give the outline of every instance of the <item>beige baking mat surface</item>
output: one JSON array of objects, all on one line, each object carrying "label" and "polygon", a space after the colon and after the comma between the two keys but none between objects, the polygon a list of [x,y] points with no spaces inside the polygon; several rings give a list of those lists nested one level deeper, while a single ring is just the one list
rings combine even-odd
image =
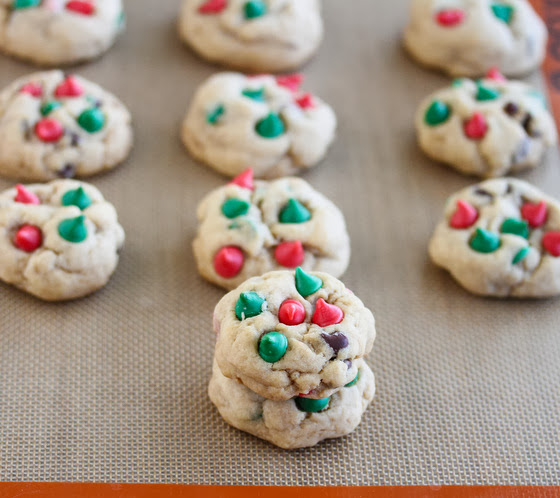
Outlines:
[{"label": "beige baking mat surface", "polygon": [[[378,323],[378,338],[370,360],[378,380],[378,397],[355,434],[305,450],[286,452],[229,427],[221,420],[206,395],[214,343],[210,314],[223,293],[197,276],[190,245],[195,229],[195,207],[202,196],[225,180],[189,158],[179,141],[179,125],[194,89],[217,69],[197,59],[177,41],[174,22],[179,1],[127,0],[128,29],[115,48],[102,59],[77,71],[118,94],[130,108],[135,119],[136,147],[130,160],[118,170],[92,180],[116,206],[128,237],[120,265],[109,286],[92,297],[66,304],[46,304],[5,285],[0,285],[0,480],[117,481],[217,484],[345,485],[450,483],[525,484],[560,483],[560,301],[499,301],[472,297],[427,261],[426,246],[447,195],[473,182],[423,157],[415,144],[412,122],[414,109],[424,95],[446,84],[448,79],[415,66],[402,52],[397,38],[406,18],[407,0],[325,0],[326,39],[318,56],[306,69],[307,87],[335,106],[339,119],[339,137],[325,162],[304,177],[338,204],[346,215],[353,246],[352,263],[343,280],[373,309]],[[522,176],[551,194],[560,195],[559,156],[555,150],[540,170]],[[30,66],[1,57],[0,85],[33,70]],[[1,181],[2,190],[13,184]]]}]

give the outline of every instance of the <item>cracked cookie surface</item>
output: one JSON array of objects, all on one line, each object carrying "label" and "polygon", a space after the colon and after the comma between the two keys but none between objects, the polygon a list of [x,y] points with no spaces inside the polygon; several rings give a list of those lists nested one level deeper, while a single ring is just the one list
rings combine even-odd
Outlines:
[{"label": "cracked cookie surface", "polygon": [[193,242],[193,248],[199,271],[204,278],[227,289],[233,289],[251,277],[261,275],[269,271],[301,266],[304,270],[325,272],[339,278],[347,268],[350,255],[350,243],[343,215],[333,203],[301,179],[292,177],[271,181],[251,181],[251,169],[239,177],[241,181],[216,189],[203,199],[198,208],[199,226],[197,236]]},{"label": "cracked cookie surface", "polygon": [[19,185],[0,194],[0,279],[44,300],[55,301],[78,298],[94,292],[106,284],[117,265],[120,251],[124,242],[124,232],[117,219],[117,214],[112,204],[106,201],[96,188],[86,183],[73,180],[56,180],[50,183],[24,186]]},{"label": "cracked cookie surface", "polygon": [[489,180],[467,188],[450,197],[446,206],[444,219],[438,224],[429,246],[429,253],[434,263],[449,271],[464,288],[475,294],[500,297],[526,297],[537,298],[553,296],[560,293],[560,203],[526,182],[508,178]]},{"label": "cracked cookie surface", "polygon": [[133,137],[130,114],[120,100],[94,83],[75,75],[65,75],[62,71],[55,70],[28,75],[17,80],[0,92],[0,175],[28,181],[46,181],[61,177],[85,177],[113,168],[126,159],[132,146]]},{"label": "cracked cookie surface", "polygon": [[248,77],[238,73],[218,73],[207,80],[196,92],[183,124],[182,139],[191,155],[223,174],[233,177],[239,174],[250,164],[257,178],[273,178],[293,174],[316,165],[326,154],[328,147],[334,139],[336,127],[336,118],[332,108],[311,93],[300,93],[301,75],[280,76],[276,77],[268,75]]},{"label": "cracked cookie surface", "polygon": [[340,437],[351,433],[360,423],[362,415],[373,399],[375,392],[375,382],[373,373],[366,363],[361,360],[358,370],[357,378],[347,386],[334,393],[326,403],[322,402],[318,407],[316,402],[308,406],[298,398],[282,401],[272,401],[253,392],[242,384],[223,375],[215,362],[209,386],[209,396],[226,422],[236,428],[254,435],[285,449],[292,449],[312,446],[325,439]]},{"label": "cracked cookie surface", "polygon": [[416,116],[416,127],[419,144],[425,153],[434,159],[450,165],[462,173],[486,177],[494,177],[538,166],[541,162],[546,150],[557,143],[557,133],[553,118],[547,109],[544,96],[529,85],[516,81],[509,81],[493,70],[488,78],[476,81],[465,79],[455,80],[452,85],[429,96],[422,102]]},{"label": "cracked cookie surface", "polygon": [[371,351],[375,337],[375,322],[371,311],[340,281],[325,273],[307,273],[299,268],[295,271],[277,271],[249,279],[235,290],[227,294],[217,305],[214,312],[214,329],[217,335],[215,357],[221,371],[226,377],[238,380],[248,388],[266,398],[276,400],[286,400],[296,396],[320,400],[331,395],[356,378],[359,361]]},{"label": "cracked cookie surface", "polygon": [[296,69],[307,61],[315,53],[323,38],[323,25],[321,15],[321,3],[317,0],[184,0],[179,21],[179,32],[182,39],[204,58],[231,68],[249,72],[284,72]]},{"label": "cracked cookie surface", "polygon": [[8,54],[40,65],[53,66],[71,64],[98,57],[112,45],[117,35],[124,28],[124,15],[121,0],[0,0],[0,50]]},{"label": "cracked cookie surface", "polygon": [[536,69],[544,59],[548,35],[545,25],[527,0],[413,0],[410,21],[404,35],[404,44],[409,53],[422,64],[442,70],[454,76],[476,77],[484,75],[491,67],[496,67],[508,76],[521,76]]}]

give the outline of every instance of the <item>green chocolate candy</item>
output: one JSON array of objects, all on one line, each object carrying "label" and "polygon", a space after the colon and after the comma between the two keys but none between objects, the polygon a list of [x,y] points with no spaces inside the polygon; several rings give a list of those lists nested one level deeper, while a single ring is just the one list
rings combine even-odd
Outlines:
[{"label": "green chocolate candy", "polygon": [[253,100],[261,102],[265,102],[264,88],[254,90],[252,89],[245,89],[241,92],[244,96]]},{"label": "green chocolate candy", "polygon": [[267,10],[267,6],[265,2],[261,0],[252,0],[246,2],[244,6],[244,10],[245,18],[250,19],[260,17],[266,14]]},{"label": "green chocolate candy", "polygon": [[449,106],[443,102],[435,100],[429,107],[426,112],[425,117],[425,122],[430,126],[437,126],[444,123],[450,118],[451,114],[451,110]]},{"label": "green chocolate candy", "polygon": [[274,363],[280,360],[286,353],[288,346],[288,341],[285,335],[278,332],[271,332],[264,335],[261,339],[259,343],[258,349],[260,357],[265,361],[269,363]]},{"label": "green chocolate candy", "polygon": [[479,101],[489,101],[497,99],[500,95],[500,91],[485,86],[479,83],[478,86],[478,90],[476,98]]},{"label": "green chocolate candy", "polygon": [[77,120],[78,124],[85,130],[89,133],[95,133],[101,130],[105,125],[105,116],[103,112],[98,108],[94,107],[86,110],[81,113]]},{"label": "green chocolate candy", "polygon": [[297,291],[304,297],[306,297],[318,291],[323,286],[323,282],[320,278],[305,272],[301,267],[297,267],[295,273],[295,282]]},{"label": "green chocolate candy", "polygon": [[522,261],[526,258],[530,251],[530,247],[524,247],[516,254],[512,261],[512,264],[516,264]]},{"label": "green chocolate candy", "polygon": [[275,138],[285,133],[285,127],[284,123],[278,114],[274,113],[270,113],[267,117],[259,121],[256,126],[256,131],[261,137],[270,139]]},{"label": "green chocolate candy", "polygon": [[296,397],[295,400],[296,405],[299,410],[305,412],[319,412],[325,409],[330,401],[330,397],[325,398],[321,399],[313,399],[300,397]]},{"label": "green chocolate candy", "polygon": [[85,216],[82,215],[77,217],[73,218],[66,219],[60,222],[58,226],[58,232],[61,237],[67,241],[73,243],[79,243],[84,241],[87,237],[88,233],[87,228],[85,225]]},{"label": "green chocolate candy", "polygon": [[356,376],[352,381],[345,385],[345,387],[351,387],[357,384],[357,383],[359,379],[359,370]]},{"label": "green chocolate candy", "polygon": [[230,198],[223,203],[221,209],[223,214],[228,218],[232,219],[243,215],[247,213],[250,208],[250,203],[246,201],[240,199],[234,198]]},{"label": "green chocolate candy", "polygon": [[48,101],[41,106],[40,111],[42,115],[42,116],[46,116],[52,112],[54,110],[62,106],[61,105],[58,101]]},{"label": "green chocolate candy", "polygon": [[501,20],[507,24],[510,24],[515,10],[513,7],[505,3],[499,2],[495,2],[491,7],[493,13],[497,18]]},{"label": "green chocolate candy", "polygon": [[240,296],[236,304],[235,309],[236,317],[240,320],[242,320],[259,315],[266,309],[267,302],[255,292],[243,292]]},{"label": "green chocolate candy", "polygon": [[470,242],[470,247],[474,250],[481,253],[491,253],[495,251],[499,248],[501,244],[500,237],[497,235],[484,229],[478,228],[474,236]]},{"label": "green chocolate candy", "polygon": [[505,234],[510,234],[517,235],[524,238],[528,238],[529,233],[528,222],[523,220],[519,220],[511,218],[507,218],[504,222],[501,227],[501,232]]},{"label": "green chocolate candy", "polygon": [[214,125],[218,122],[220,118],[225,112],[225,107],[221,104],[219,104],[213,109],[207,113],[206,118],[207,122],[212,125]]},{"label": "green chocolate candy", "polygon": [[84,190],[81,186],[76,189],[70,190],[65,193],[62,198],[62,206],[69,206],[73,205],[78,207],[83,210],[90,206],[92,201],[88,194]]},{"label": "green chocolate candy", "polygon": [[41,0],[14,0],[12,4],[12,9],[16,10],[39,6]]},{"label": "green chocolate candy", "polygon": [[302,223],[307,221],[311,218],[311,214],[307,208],[297,200],[293,198],[290,198],[287,203],[281,211],[279,217],[280,223]]}]

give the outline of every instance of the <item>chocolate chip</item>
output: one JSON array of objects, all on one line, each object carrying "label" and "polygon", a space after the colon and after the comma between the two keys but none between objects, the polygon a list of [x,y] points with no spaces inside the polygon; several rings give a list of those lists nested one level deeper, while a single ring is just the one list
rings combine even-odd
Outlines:
[{"label": "chocolate chip", "polygon": [[493,194],[481,188],[476,188],[473,192],[477,195],[489,197],[489,198],[493,198],[494,197]]},{"label": "chocolate chip", "polygon": [[76,133],[72,132],[70,133],[71,137],[71,146],[75,147],[79,146],[81,142],[81,137]]},{"label": "chocolate chip", "polygon": [[529,135],[530,133],[530,132],[532,121],[532,115],[529,113],[527,113],[524,118],[522,122],[522,125],[525,130]]},{"label": "chocolate chip", "polygon": [[347,337],[343,334],[339,332],[331,334],[322,333],[321,336],[325,341],[333,350],[336,355],[342,349],[348,346],[349,343]]},{"label": "chocolate chip", "polygon": [[75,176],[75,165],[71,163],[67,163],[62,169],[58,171],[58,176],[64,178],[71,178]]},{"label": "chocolate chip", "polygon": [[504,112],[509,115],[511,116],[515,116],[519,111],[519,107],[515,104],[511,102],[508,102],[504,107]]},{"label": "chocolate chip", "polygon": [[506,194],[511,194],[513,191],[513,186],[510,184],[507,185]]}]

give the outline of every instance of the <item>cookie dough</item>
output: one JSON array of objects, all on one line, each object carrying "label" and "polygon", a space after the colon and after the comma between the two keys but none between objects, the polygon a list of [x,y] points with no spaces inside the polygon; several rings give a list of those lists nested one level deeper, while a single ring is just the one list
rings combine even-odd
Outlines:
[{"label": "cookie dough", "polygon": [[302,93],[299,89],[302,79],[300,75],[274,77],[269,75],[249,77],[236,73],[219,73],[208,80],[198,89],[183,124],[182,138],[185,145],[193,156],[223,174],[232,177],[238,175],[250,165],[258,178],[272,178],[293,174],[316,165],[325,155],[335,135],[336,118],[332,109],[319,98],[309,93]]},{"label": "cookie dough", "polygon": [[546,150],[557,143],[557,133],[553,118],[547,109],[543,95],[525,83],[505,80],[498,72],[492,71],[490,77],[480,80],[458,79],[450,86],[431,95],[421,104],[416,117],[416,126],[419,144],[426,154],[434,159],[448,164],[463,173],[485,177],[495,177],[538,166],[541,162]]},{"label": "cookie dough", "polygon": [[418,61],[424,65],[442,70],[454,76],[478,77],[484,74],[493,67],[497,67],[507,76],[522,76],[538,68],[544,59],[548,37],[545,25],[527,0],[412,0],[411,19],[404,36],[404,44],[409,53]]},{"label": "cookie dough", "polygon": [[560,294],[560,203],[526,182],[509,178],[489,180],[465,189],[452,196],[447,203],[444,218],[437,227],[429,246],[429,253],[434,263],[449,271],[460,284],[472,293],[486,296],[543,298]]},{"label": "cookie dough", "polygon": [[56,180],[47,184],[19,185],[0,194],[0,279],[42,299],[49,301],[57,301],[78,298],[94,292],[106,284],[117,265],[120,251],[124,242],[124,232],[117,220],[117,215],[113,205],[106,201],[98,190],[89,184],[72,180]]},{"label": "cookie dough", "polygon": [[109,49],[124,26],[124,14],[121,0],[0,0],[0,50],[8,54],[39,65],[52,66],[71,64],[95,58]]},{"label": "cookie dough", "polygon": [[127,157],[132,146],[133,138],[130,113],[117,98],[97,85],[81,77],[55,70],[34,74],[18,79],[0,93],[0,175],[27,181],[46,181],[61,177],[68,178],[76,176],[85,177],[113,168]]},{"label": "cookie dough", "polygon": [[339,278],[347,268],[350,255],[350,243],[343,215],[336,206],[302,179],[290,177],[269,182],[263,181],[252,182],[250,169],[232,183],[213,191],[204,198],[198,208],[199,229],[193,247],[199,271],[204,278],[227,289],[233,289],[251,277],[261,275],[269,271],[302,266],[305,270],[325,272]]},{"label": "cookie dough", "polygon": [[253,392],[235,380],[225,377],[214,362],[213,373],[209,387],[209,397],[218,409],[222,417],[232,426],[266,440],[282,448],[291,449],[312,446],[325,439],[340,437],[351,433],[361,421],[361,417],[374,397],[375,389],[374,375],[365,362],[360,361],[356,379],[347,386],[334,393],[328,400],[306,400],[302,398],[295,398],[284,401],[275,401],[269,400]]},{"label": "cookie dough", "polygon": [[321,15],[321,4],[318,0],[184,0],[179,22],[179,31],[181,38],[205,59],[245,72],[284,72],[294,70],[301,66],[316,52],[323,38],[323,25]]},{"label": "cookie dough", "polygon": [[375,322],[371,311],[337,279],[325,273],[308,273],[299,268],[295,271],[278,271],[252,278],[221,299],[214,312],[214,329],[217,335],[215,357],[221,371],[226,377],[237,380],[259,395],[276,401],[289,399],[300,395],[310,399],[326,398],[355,379],[361,359],[371,351],[375,337]]}]

